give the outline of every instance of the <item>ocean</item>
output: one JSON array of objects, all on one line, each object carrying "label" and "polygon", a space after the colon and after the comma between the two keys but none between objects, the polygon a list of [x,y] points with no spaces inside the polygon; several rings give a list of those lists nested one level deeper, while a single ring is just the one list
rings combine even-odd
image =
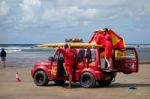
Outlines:
[{"label": "ocean", "polygon": [[7,53],[6,62],[6,66],[11,67],[21,66],[26,67],[32,67],[36,61],[37,62],[43,60],[47,60],[50,55],[51,57],[54,53],[54,49],[52,48],[44,49],[46,48],[40,48],[36,46],[38,44],[0,44],[0,48],[4,48]]},{"label": "ocean", "polygon": [[[36,46],[38,44],[0,44],[0,51],[1,49],[1,48],[5,48],[6,52],[7,52],[6,65],[6,66],[11,67],[19,66],[26,67],[32,67],[36,61],[37,62],[43,60],[47,60],[49,56],[53,56],[55,49],[53,48],[40,48]],[[139,60],[141,62],[145,62],[150,61],[150,44],[145,45],[141,44],[136,45],[134,44],[130,44],[126,46],[129,47],[134,47],[136,48],[138,52]]]}]

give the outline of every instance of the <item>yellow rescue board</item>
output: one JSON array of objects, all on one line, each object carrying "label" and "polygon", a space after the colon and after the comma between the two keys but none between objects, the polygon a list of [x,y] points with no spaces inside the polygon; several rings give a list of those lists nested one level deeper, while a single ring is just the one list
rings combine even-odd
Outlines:
[{"label": "yellow rescue board", "polygon": [[[89,48],[93,47],[100,48],[103,46],[101,45],[100,45],[89,43],[68,43],[72,48]],[[38,47],[46,48],[51,47],[55,47],[53,48],[59,47],[63,47],[66,43],[52,43],[50,44],[46,44],[38,45]]]}]

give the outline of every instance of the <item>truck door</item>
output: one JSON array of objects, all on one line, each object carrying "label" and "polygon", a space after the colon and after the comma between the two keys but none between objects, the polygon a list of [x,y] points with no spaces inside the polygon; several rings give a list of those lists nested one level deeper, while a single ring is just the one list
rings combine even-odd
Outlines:
[{"label": "truck door", "polygon": [[62,53],[63,52],[57,52],[59,53],[55,54],[55,59],[56,63],[57,63],[55,67],[57,67],[56,70],[56,75],[57,77],[61,77],[67,75],[66,69],[63,63],[64,63],[64,57]]},{"label": "truck door", "polygon": [[58,65],[58,61],[57,63],[59,55],[57,54],[55,54],[53,58],[52,64],[51,67],[51,71],[50,71],[52,79],[53,78],[57,78],[57,73]]},{"label": "truck door", "polygon": [[53,58],[53,61],[51,67],[51,77],[53,78],[57,78],[59,74],[58,75],[59,71],[58,73],[59,69],[58,71],[59,67],[58,69],[60,62],[59,63],[60,59],[60,53],[59,51],[56,55],[56,52]]},{"label": "truck door", "polygon": [[113,63],[114,69],[119,70],[117,71],[122,72],[126,74],[130,74],[134,72],[138,72],[138,64],[139,66],[138,60],[138,56],[135,48],[123,48],[121,49],[114,49],[113,56]]}]

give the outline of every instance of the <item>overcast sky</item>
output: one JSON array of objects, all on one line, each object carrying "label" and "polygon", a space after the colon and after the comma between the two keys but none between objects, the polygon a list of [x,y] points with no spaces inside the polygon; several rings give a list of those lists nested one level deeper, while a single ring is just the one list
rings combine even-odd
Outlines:
[{"label": "overcast sky", "polygon": [[92,34],[96,29],[101,28],[111,28],[125,39],[126,43],[150,43],[150,0],[0,0],[0,44],[19,43],[45,43],[64,42],[64,38],[74,38],[76,37],[83,38],[86,43],[89,40]]}]

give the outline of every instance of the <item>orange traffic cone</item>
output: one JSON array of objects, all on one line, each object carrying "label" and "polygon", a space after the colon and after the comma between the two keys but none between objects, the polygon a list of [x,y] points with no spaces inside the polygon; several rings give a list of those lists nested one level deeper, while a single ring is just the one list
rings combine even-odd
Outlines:
[{"label": "orange traffic cone", "polygon": [[21,82],[21,78],[20,80],[19,75],[17,71],[16,74],[16,82]]}]

